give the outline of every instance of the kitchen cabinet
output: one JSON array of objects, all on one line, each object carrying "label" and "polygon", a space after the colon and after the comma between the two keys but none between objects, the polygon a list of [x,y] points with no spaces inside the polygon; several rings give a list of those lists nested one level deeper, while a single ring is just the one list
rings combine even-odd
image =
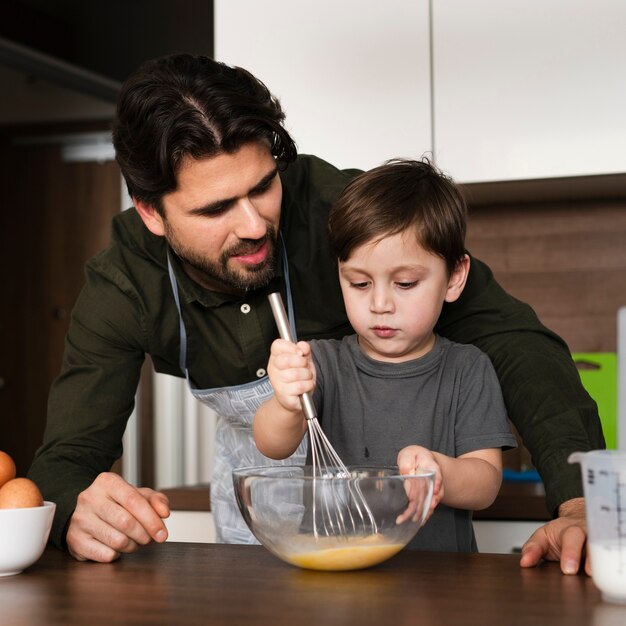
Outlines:
[{"label": "kitchen cabinet", "polygon": [[473,517],[474,530],[479,551],[483,553],[493,553],[508,554],[521,552],[521,548],[534,532],[552,518],[545,506],[545,491],[541,482],[510,480],[504,480],[498,495],[493,504],[486,509],[474,512]]},{"label": "kitchen cabinet", "polygon": [[626,41],[623,34],[626,27],[626,4],[621,0],[550,0],[528,0],[516,3],[479,0],[469,3],[462,0],[434,0],[432,4],[433,119],[434,148],[438,165],[460,182],[478,182],[617,173],[626,171],[626,125],[624,114],[626,107]]},{"label": "kitchen cabinet", "polygon": [[315,4],[276,0],[263,2],[215,0],[215,57],[228,63],[241,65],[258,75],[281,100],[287,113],[287,124],[303,153],[315,153],[340,166],[368,168],[394,156],[415,157],[431,151],[439,166],[461,183],[619,173],[626,171],[626,125],[623,114],[626,109],[626,44],[622,35],[626,24],[626,4],[621,0],[562,0],[503,3],[493,0],[432,0],[379,2],[375,0],[321,0]]},{"label": "kitchen cabinet", "polygon": [[477,545],[480,553],[499,554],[507,554],[520,553],[523,545],[531,536],[536,530],[545,524],[545,522],[516,521],[475,520],[473,523]]},{"label": "kitchen cabinet", "polygon": [[168,542],[201,543],[216,543],[216,538],[215,521],[212,513],[204,511],[186,511],[172,510],[169,517],[164,520],[166,526],[168,531]]},{"label": "kitchen cabinet", "polygon": [[429,4],[427,0],[388,0],[384,2],[369,0],[319,0],[314,3],[302,3],[289,0],[267,0],[261,3],[254,0],[215,0],[215,58],[230,65],[240,65],[259,77],[280,100],[286,113],[286,124],[302,153],[313,153],[340,167],[370,168],[393,156],[418,157],[431,150],[429,36]]}]

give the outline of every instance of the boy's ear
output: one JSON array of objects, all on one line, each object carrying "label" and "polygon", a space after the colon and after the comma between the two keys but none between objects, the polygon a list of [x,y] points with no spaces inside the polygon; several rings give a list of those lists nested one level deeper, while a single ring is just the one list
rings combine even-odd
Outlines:
[{"label": "boy's ear", "polygon": [[465,286],[469,272],[470,262],[469,256],[466,253],[461,260],[457,264],[450,276],[446,293],[444,300],[447,302],[453,302],[457,300],[461,294]]},{"label": "boy's ear", "polygon": [[143,201],[133,197],[133,203],[137,211],[145,225],[152,233],[158,236],[164,236],[165,230],[163,219],[154,206]]}]

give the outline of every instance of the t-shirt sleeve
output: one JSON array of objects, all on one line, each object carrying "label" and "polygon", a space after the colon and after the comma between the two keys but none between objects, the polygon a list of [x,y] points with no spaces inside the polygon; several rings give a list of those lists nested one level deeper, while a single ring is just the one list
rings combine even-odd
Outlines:
[{"label": "t-shirt sleeve", "polygon": [[459,394],[455,424],[455,443],[457,456],[480,449],[495,448],[507,449],[516,447],[516,440],[511,428],[501,391],[495,371],[488,357],[476,349],[472,349],[464,361],[460,373]]}]

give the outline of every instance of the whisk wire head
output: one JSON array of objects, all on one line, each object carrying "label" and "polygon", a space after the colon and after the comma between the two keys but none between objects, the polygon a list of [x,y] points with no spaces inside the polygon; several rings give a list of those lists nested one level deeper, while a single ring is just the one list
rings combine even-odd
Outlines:
[{"label": "whisk wire head", "polygon": [[[315,417],[307,420],[313,468],[313,497],[314,533],[317,537],[321,531],[328,536],[352,535],[356,533],[365,534],[376,534],[378,530],[374,517],[358,484],[358,477],[353,479],[350,471],[341,460]],[[318,524],[317,505],[319,500],[321,511],[321,530]],[[346,483],[336,479],[348,479]],[[318,486],[322,492],[318,494]]]}]

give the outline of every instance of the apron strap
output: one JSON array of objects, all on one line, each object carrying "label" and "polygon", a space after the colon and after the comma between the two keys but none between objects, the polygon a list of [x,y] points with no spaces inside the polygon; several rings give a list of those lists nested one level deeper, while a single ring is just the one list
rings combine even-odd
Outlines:
[{"label": "apron strap", "polygon": [[187,338],[185,326],[182,317],[182,313],[180,303],[178,286],[171,261],[169,246],[167,252],[168,271],[174,297],[179,316],[179,334],[180,340],[179,363],[182,373],[183,371],[188,379],[188,375],[186,365]]}]

